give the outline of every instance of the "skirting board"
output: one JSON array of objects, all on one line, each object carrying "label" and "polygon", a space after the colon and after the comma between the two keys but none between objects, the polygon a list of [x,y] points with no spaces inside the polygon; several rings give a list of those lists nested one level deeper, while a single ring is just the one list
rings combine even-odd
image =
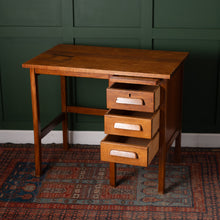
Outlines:
[{"label": "skirting board", "polygon": [[[201,133],[203,134],[193,133],[182,133],[182,141],[181,145],[184,147],[193,147],[216,148],[220,148],[220,134],[207,134]],[[80,144],[99,145],[101,140],[105,137],[105,135],[103,131],[69,131],[69,143],[74,144]],[[34,142],[33,131],[29,130],[0,130],[0,143],[13,143],[18,144],[33,143]],[[43,144],[56,143],[62,143],[62,131],[51,131],[48,135],[43,138],[42,141]]]}]

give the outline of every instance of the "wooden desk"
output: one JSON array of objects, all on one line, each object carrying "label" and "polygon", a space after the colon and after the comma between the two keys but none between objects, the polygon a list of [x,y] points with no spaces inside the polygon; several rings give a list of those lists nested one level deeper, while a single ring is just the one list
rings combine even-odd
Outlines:
[{"label": "wooden desk", "polygon": [[[159,99],[159,130],[158,135],[159,139],[159,176],[158,191],[164,194],[165,186],[165,164],[167,151],[175,139],[175,158],[180,161],[181,147],[181,126],[182,104],[182,89],[183,63],[189,53],[185,52],[176,52],[136,49],[124,49],[105,47],[84,46],[72,45],[58,45],[53,48],[45,52],[23,64],[22,67],[30,69],[30,75],[34,132],[35,152],[35,174],[38,178],[41,174],[41,139],[51,131],[58,124],[62,122],[63,130],[63,144],[65,149],[68,149],[68,139],[67,112],[76,113],[98,115],[104,116],[108,109],[99,109],[87,108],[76,106],[68,106],[66,100],[66,76],[77,77],[83,77],[103,79],[109,80],[109,85],[116,83],[123,83],[127,85],[135,85],[156,86],[160,88]],[[44,128],[40,128],[40,120],[37,77],[40,74],[59,75],[61,79],[61,87],[62,113]],[[109,159],[110,165],[110,184],[116,186],[116,163]],[[153,156],[158,153],[154,152]],[[143,105],[147,105],[143,101]]]}]

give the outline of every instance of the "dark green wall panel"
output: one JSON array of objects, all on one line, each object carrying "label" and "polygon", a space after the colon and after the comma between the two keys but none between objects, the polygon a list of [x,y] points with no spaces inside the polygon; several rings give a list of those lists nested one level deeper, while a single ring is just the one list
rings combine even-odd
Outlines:
[{"label": "dark green wall panel", "polygon": [[216,118],[216,110],[217,102],[216,95],[218,91],[218,79],[219,57],[219,52],[220,50],[218,41],[192,40],[154,40],[154,48],[157,49],[168,50],[189,51],[190,55],[185,63],[184,86],[183,99],[183,131],[192,131],[191,132],[195,130],[200,131],[210,131],[215,128]]},{"label": "dark green wall panel", "polygon": [[[108,81],[106,80],[97,79],[81,78],[76,78],[75,85],[75,104],[79,106],[90,107],[106,109],[106,89],[108,86]],[[75,129],[80,130],[83,125],[87,122],[89,123],[93,123],[92,127],[94,127],[90,129],[94,130],[98,130],[103,127],[103,117],[96,116],[96,117],[88,115],[79,115],[79,114],[74,118],[76,119],[75,124]],[[86,127],[85,126],[84,130],[88,130],[90,128]]]},{"label": "dark green wall panel", "polygon": [[[106,89],[108,86],[108,81],[106,80],[95,79],[83,78],[76,78],[74,82],[75,87],[74,88],[75,100],[75,104],[78,106],[88,107],[101,108],[105,109],[106,107]],[[74,127],[77,130],[82,130],[80,129],[87,130],[91,129],[94,130],[102,130],[103,126],[103,117],[86,115],[80,115],[78,114],[75,116]],[[91,123],[92,123],[92,127],[91,128],[87,127],[86,122]]]},{"label": "dark green wall panel", "polygon": [[199,0],[201,1],[195,0],[166,0],[167,1],[161,0],[155,0],[154,7],[154,23],[155,27],[166,28],[172,27],[173,28],[220,28],[220,0]]},{"label": "dark green wall panel", "polygon": [[105,103],[106,94],[105,89],[107,88],[108,84],[107,80],[94,79],[84,78],[76,78],[76,82],[75,84],[76,88],[74,89],[78,92],[76,92],[75,101],[77,105],[87,107],[102,108],[106,108],[106,101]]},{"label": "dark green wall panel", "polygon": [[111,47],[130,48],[139,48],[141,47],[140,43],[140,39],[128,38],[76,38],[75,40],[75,44],[82,45],[86,45],[103,46]]},{"label": "dark green wall panel", "polygon": [[110,27],[135,27],[140,25],[141,0],[110,0],[112,1],[106,0],[75,0],[74,9],[75,17],[74,21],[76,26],[85,26],[90,27],[88,26]]},{"label": "dark green wall panel", "polygon": [[0,3],[0,25],[17,26],[61,26],[61,0],[25,0],[18,0],[20,1],[12,0],[6,0],[8,1],[1,0]]},{"label": "dark green wall panel", "polygon": [[59,114],[60,114],[61,110],[61,98],[60,81],[60,77],[56,76],[50,76],[44,75],[39,77],[38,82],[39,80],[39,91],[40,109],[41,119],[41,123],[43,127],[47,124]]},{"label": "dark green wall panel", "polygon": [[[40,53],[59,43],[135,48],[177,50],[189,51],[190,55],[185,64],[183,103],[183,132],[220,132],[220,12],[220,0],[214,0],[207,1],[187,0],[166,1],[160,0],[45,0],[22,0],[18,1],[12,0],[2,1],[0,3],[0,125],[0,129],[32,129],[32,119],[30,90],[28,70],[22,69],[21,64]],[[108,84],[106,80],[79,78],[68,78],[68,103],[84,106],[104,108],[106,104],[105,95],[105,89]],[[45,76],[39,77],[39,85],[42,126],[52,119],[60,110],[60,84],[59,77]],[[103,117],[84,115],[70,115],[69,125],[71,129],[80,130],[103,130]]]},{"label": "dark green wall panel", "polygon": [[[2,90],[3,95],[4,99],[3,104],[4,120],[7,128],[7,122],[11,125],[13,121],[32,121],[31,96],[30,92],[30,88],[29,71],[26,69],[22,69],[21,64],[29,59],[59,43],[61,41],[58,39],[1,39],[0,41],[2,57],[1,62],[1,68]],[[49,112],[52,108],[52,116],[57,106],[57,101],[59,101],[60,94],[57,90],[57,86],[61,85],[54,79],[49,79],[45,76],[41,76],[42,80],[41,78],[39,81],[41,104],[42,109],[43,107],[42,117],[43,121],[49,116]],[[57,97],[58,95],[58,100],[53,97]],[[17,127],[15,125],[14,129]]]},{"label": "dark green wall panel", "polygon": [[[3,118],[3,101],[2,86],[2,76],[1,75],[2,75],[1,71],[2,73],[1,68],[1,62],[0,64],[0,130],[2,128]],[[2,60],[1,55],[0,53],[0,60]],[[0,49],[1,51],[1,46]]]}]

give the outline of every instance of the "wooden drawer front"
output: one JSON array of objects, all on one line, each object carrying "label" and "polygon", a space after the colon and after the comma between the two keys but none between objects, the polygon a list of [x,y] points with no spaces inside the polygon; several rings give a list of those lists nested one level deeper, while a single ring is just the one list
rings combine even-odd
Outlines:
[{"label": "wooden drawer front", "polygon": [[159,149],[159,133],[157,133],[154,138],[150,140],[130,137],[119,136],[111,135],[107,135],[105,139],[101,142],[101,160],[103,161],[133,165],[142,166],[147,167],[151,162],[154,157],[157,153]]},{"label": "wooden drawer front", "polygon": [[134,84],[118,83],[114,83],[111,87],[107,88],[107,108],[112,109],[118,109],[135,111],[148,112],[153,112],[158,109],[160,102],[160,88],[159,86],[139,85]]},{"label": "wooden drawer front", "polygon": [[105,132],[106,134],[110,134],[126,136],[142,138],[146,138],[150,139],[151,138],[155,135],[159,128],[159,122],[160,113],[159,109],[156,113],[132,112],[133,111],[112,110],[111,110],[104,116],[105,122]]}]

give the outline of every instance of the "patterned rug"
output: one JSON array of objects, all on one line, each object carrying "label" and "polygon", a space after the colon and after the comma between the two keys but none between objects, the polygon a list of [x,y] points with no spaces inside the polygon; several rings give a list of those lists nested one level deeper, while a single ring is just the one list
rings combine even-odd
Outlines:
[{"label": "patterned rug", "polygon": [[[42,153],[43,155],[43,175],[39,178],[34,177],[34,154],[33,145],[22,145],[4,144],[0,146],[0,219],[42,219],[74,219],[78,220],[82,219],[87,220],[110,219],[114,220],[147,219],[220,219],[220,149],[200,149],[182,148],[182,163],[172,163],[171,159],[168,159],[166,170],[166,192],[163,196],[157,193],[158,175],[158,160],[157,156],[148,168],[124,165],[117,165],[117,178],[118,186],[115,188],[109,186],[109,167],[108,163],[101,162],[99,154],[99,146],[92,146],[72,145],[68,151],[63,150],[62,145],[44,145]],[[172,159],[173,152],[171,149],[170,154]]]}]

